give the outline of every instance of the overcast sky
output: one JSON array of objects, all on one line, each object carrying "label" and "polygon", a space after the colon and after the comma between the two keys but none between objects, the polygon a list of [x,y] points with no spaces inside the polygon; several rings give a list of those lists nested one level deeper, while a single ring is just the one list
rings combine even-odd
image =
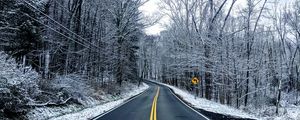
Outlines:
[{"label": "overcast sky", "polygon": [[[143,14],[147,16],[155,14],[161,11],[158,10],[160,10],[158,5],[160,2],[160,0],[149,0],[149,2],[148,2],[141,7],[140,6],[140,10],[144,13]],[[157,35],[162,31],[165,29],[164,26],[164,25],[169,23],[169,20],[165,15],[164,18],[159,21],[160,22],[156,24],[145,29],[146,34],[151,35]],[[233,9],[234,11],[238,11],[239,10],[245,6],[246,6],[246,1],[248,0],[238,0]],[[279,0],[281,4],[285,4],[284,3],[293,1],[295,0]],[[232,2],[233,1],[229,0],[227,5],[228,5]],[[274,0],[268,0],[271,1],[276,1]],[[228,7],[230,6],[226,6]]]},{"label": "overcast sky", "polygon": [[[156,13],[159,12],[159,8],[158,5],[160,1],[161,0],[149,0],[149,2],[148,2],[141,7],[140,8],[140,9],[144,14],[148,16]],[[162,21],[159,21],[159,23],[145,29],[146,34],[159,34],[160,31],[164,30],[164,29],[161,24],[158,24],[163,22],[164,21],[160,20]]]}]

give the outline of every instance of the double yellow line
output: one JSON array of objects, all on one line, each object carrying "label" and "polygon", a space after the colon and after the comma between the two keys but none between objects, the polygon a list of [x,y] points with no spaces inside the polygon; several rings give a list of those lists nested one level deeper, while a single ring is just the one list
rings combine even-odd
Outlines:
[{"label": "double yellow line", "polygon": [[159,93],[159,89],[160,89],[158,86],[157,92],[154,98],[152,105],[150,117],[150,120],[157,120],[156,111],[157,101]]}]

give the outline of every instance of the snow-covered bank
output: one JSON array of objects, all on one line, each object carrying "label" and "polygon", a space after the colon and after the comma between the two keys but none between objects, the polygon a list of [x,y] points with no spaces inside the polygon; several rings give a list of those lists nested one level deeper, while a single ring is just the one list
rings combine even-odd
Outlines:
[{"label": "snow-covered bank", "polygon": [[[261,120],[300,120],[300,106],[290,105],[289,106],[282,108],[280,108],[279,113],[279,115],[277,116],[274,114],[270,114],[270,110],[274,112],[276,108],[275,106],[271,107],[272,106],[267,107],[263,110],[261,110],[265,112],[260,113],[258,113],[263,115],[265,116],[260,117]],[[270,115],[265,115],[263,114],[268,114]]]},{"label": "snow-covered bank", "polygon": [[[111,99],[110,101],[103,104],[98,105],[91,107],[75,112],[57,117],[54,117],[49,120],[85,120],[86,120],[97,116],[115,107],[116,107],[121,104],[125,101],[136,95],[137,95],[148,89],[150,87],[146,84],[144,83],[139,87],[135,87],[127,88],[128,91],[121,94],[119,98],[120,99]],[[39,119],[38,117],[37,119]]]},{"label": "snow-covered bank", "polygon": [[183,90],[173,86],[166,84],[154,81],[151,82],[155,82],[159,84],[164,85],[168,87],[173,90],[175,94],[179,95],[185,101],[190,103],[193,107],[205,110],[211,112],[227,115],[233,116],[234,117],[243,118],[258,119],[253,115],[249,114],[243,111],[229,106],[223,105],[222,104],[211,101],[201,98],[197,97],[195,100],[195,96],[186,91]]}]

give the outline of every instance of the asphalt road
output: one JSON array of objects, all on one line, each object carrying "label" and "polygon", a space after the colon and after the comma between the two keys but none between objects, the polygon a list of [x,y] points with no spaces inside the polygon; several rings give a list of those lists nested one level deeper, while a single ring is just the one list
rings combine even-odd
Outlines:
[{"label": "asphalt road", "polygon": [[140,95],[121,106],[105,114],[99,116],[96,120],[208,120],[202,115],[201,115],[185,105],[172,94],[172,93],[167,87],[151,83],[147,83],[150,87],[149,89]]}]

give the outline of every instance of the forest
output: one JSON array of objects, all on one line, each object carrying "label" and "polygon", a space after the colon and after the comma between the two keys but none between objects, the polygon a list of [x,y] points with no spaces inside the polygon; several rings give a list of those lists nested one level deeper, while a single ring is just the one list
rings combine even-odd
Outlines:
[{"label": "forest", "polygon": [[146,78],[153,79],[158,79],[163,82],[191,91],[191,79],[196,76],[201,82],[195,88],[198,96],[214,101],[257,114],[255,111],[268,108],[265,106],[272,106],[269,111],[280,115],[280,108],[286,108],[289,104],[296,105],[300,104],[299,96],[300,92],[300,38],[300,16],[299,12],[300,8],[300,0],[294,0],[287,1],[283,0],[244,0],[245,6],[238,9],[236,4],[243,1],[233,0],[161,0],[160,10],[170,18],[171,24],[166,26],[166,30],[162,31],[158,37],[151,38],[142,45],[142,54],[146,59],[140,61],[141,67],[141,75]]},{"label": "forest", "polygon": [[[158,22],[161,16],[147,17],[138,9],[150,0],[0,0],[0,120],[4,116],[8,118],[21,119],[28,119],[28,113],[35,108],[64,106],[76,104],[86,106],[91,106],[91,101],[98,101],[94,104],[102,104],[108,94],[113,99],[123,93],[129,92],[128,88],[137,89],[147,80],[154,80],[169,84],[194,94],[199,97],[236,108],[260,116],[267,114],[283,115],[289,106],[300,106],[300,0],[292,0],[283,3],[284,0],[244,0],[245,6],[236,8],[238,0],[159,0],[160,14],[169,18],[168,24],[164,25],[165,29],[157,35],[147,35],[144,29]],[[192,85],[190,80],[196,76],[201,82],[196,85]]]},{"label": "forest", "polygon": [[139,40],[145,35],[142,30],[144,24],[140,22],[142,17],[141,13],[138,9],[143,3],[139,0],[91,0],[87,1],[83,0],[0,0],[0,37],[1,63],[1,91],[2,95],[0,108],[3,113],[13,115],[27,112],[29,107],[42,106],[50,106],[64,104],[68,102],[82,103],[85,99],[81,96],[86,96],[92,91],[102,90],[114,93],[118,93],[118,88],[120,88],[124,82],[136,83],[140,84],[138,77],[138,67],[137,62],[138,58]]}]

